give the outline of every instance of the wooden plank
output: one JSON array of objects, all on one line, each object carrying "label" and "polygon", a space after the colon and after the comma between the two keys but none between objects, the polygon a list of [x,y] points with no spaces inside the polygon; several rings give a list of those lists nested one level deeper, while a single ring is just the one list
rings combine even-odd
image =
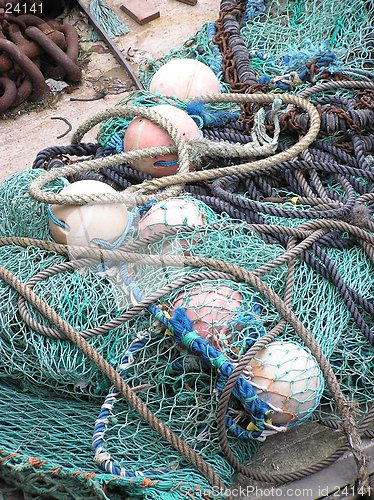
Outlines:
[{"label": "wooden plank", "polygon": [[197,4],[197,0],[177,0],[177,1],[190,5],[195,6]]},{"label": "wooden plank", "polygon": [[118,48],[116,44],[112,41],[108,34],[102,29],[100,25],[87,6],[83,2],[83,0],[76,0],[80,8],[85,14],[87,17],[89,22],[99,34],[110,50],[113,55],[126,72],[138,89],[144,89],[142,84],[136,75],[132,70],[122,53]]},{"label": "wooden plank", "polygon": [[155,19],[160,17],[160,12],[156,6],[146,0],[126,0],[124,4],[120,6],[121,10],[127,14],[130,17],[135,20],[138,24],[143,25]]}]

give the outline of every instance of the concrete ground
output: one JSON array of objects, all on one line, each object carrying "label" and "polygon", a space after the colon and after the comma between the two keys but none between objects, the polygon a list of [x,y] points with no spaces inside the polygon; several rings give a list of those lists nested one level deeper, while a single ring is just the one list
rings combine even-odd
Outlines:
[{"label": "concrete ground", "polygon": [[[114,105],[131,90],[131,82],[125,72],[117,63],[110,53],[105,52],[105,45],[101,42],[87,42],[88,31],[84,16],[75,11],[70,19],[78,28],[87,60],[83,70],[83,82],[73,93],[48,98],[43,105],[31,108],[23,106],[8,113],[0,123],[1,150],[0,155],[0,181],[14,172],[30,166],[37,153],[45,147],[69,144],[73,132],[83,120],[98,112]],[[219,9],[219,0],[198,0],[197,6],[190,6],[175,0],[152,0],[160,9],[161,17],[143,26],[139,26],[119,9],[120,1],[106,1],[129,27],[129,33],[115,40],[124,54],[130,54],[129,58],[135,70],[138,61],[154,56],[158,57],[179,46],[188,38],[196,33],[205,22],[216,20]],[[270,473],[288,472],[314,463],[328,456],[342,441],[341,434],[311,423],[282,435],[269,438],[251,463],[253,470]],[[335,486],[352,483],[355,470],[352,460],[347,457],[343,461],[345,467],[332,470],[325,475],[316,475],[302,483],[306,489],[314,485],[313,495],[299,493],[297,483],[289,492],[273,490],[276,498],[316,498],[327,497],[336,491]],[[242,493],[241,498],[271,498],[269,486],[251,481],[240,475],[235,483]],[[30,497],[0,482],[0,500],[26,500]],[[89,98],[104,89],[107,93],[105,98],[90,102],[72,102],[69,98]],[[56,138],[67,129],[62,121],[50,119],[56,116],[64,117],[72,124],[74,130],[62,139]],[[334,498],[355,498],[344,493],[334,493]],[[95,140],[94,131],[87,135],[86,140]],[[369,454],[374,455],[372,443]],[[87,53],[94,48],[95,52]]]},{"label": "concrete ground", "polygon": [[[84,51],[87,64],[83,69],[83,79],[81,85],[73,93],[47,98],[42,106],[32,106],[32,111],[26,111],[24,104],[15,110],[11,110],[0,122],[0,181],[8,177],[11,173],[31,165],[37,153],[46,147],[69,144],[74,131],[82,121],[96,113],[114,105],[125,96],[125,92],[131,90],[132,84],[126,73],[110,53],[87,52],[100,45],[106,50],[103,42],[88,42],[88,28],[83,14],[75,10],[69,19],[77,28],[81,37],[81,46]],[[107,3],[129,28],[129,33],[114,40],[125,56],[130,53],[129,62],[135,70],[138,62],[152,56],[158,57],[181,45],[198,31],[205,22],[216,20],[219,10],[219,0],[199,0],[196,6],[191,6],[175,0],[151,0],[160,9],[160,18],[141,26],[126,15],[119,7],[123,2],[119,0],[108,0]],[[108,92],[104,99],[88,102],[72,102],[69,98],[90,98],[102,90]],[[73,131],[61,139],[56,139],[68,128],[61,120],[50,120],[57,115],[68,120],[73,126]],[[94,140],[96,131],[86,136],[85,140]]]}]

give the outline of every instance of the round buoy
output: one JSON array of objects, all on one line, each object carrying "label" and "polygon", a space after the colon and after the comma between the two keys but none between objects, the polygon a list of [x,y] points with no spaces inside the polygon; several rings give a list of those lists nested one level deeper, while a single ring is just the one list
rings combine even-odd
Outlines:
[{"label": "round buoy", "polygon": [[244,371],[244,376],[249,379],[259,397],[276,410],[272,418],[272,424],[277,425],[285,425],[293,421],[298,420],[314,409],[317,405],[323,388],[323,378],[322,373],[314,357],[297,343],[276,341],[269,344],[258,352],[248,365],[248,372]]},{"label": "round buoy", "polygon": [[[154,123],[147,119],[138,117],[132,120],[125,133],[124,140],[124,151],[130,151],[157,146],[166,146],[174,144],[172,140],[166,131]],[[200,135],[200,130],[194,121],[187,113],[180,109],[170,105],[165,104],[154,106],[152,109],[171,121],[185,140],[193,138],[198,138]],[[179,165],[177,155],[165,155],[157,157],[145,158],[129,162],[133,167],[138,170],[149,174],[154,177],[159,177],[173,175],[177,172]]]},{"label": "round buoy", "polygon": [[173,308],[181,307],[185,308],[187,317],[191,322],[194,330],[203,338],[210,340],[212,344],[219,348],[223,345],[223,348],[228,341],[225,332],[231,329],[229,323],[241,306],[243,298],[239,292],[235,291],[227,285],[217,285],[216,283],[205,282],[198,283],[192,287],[185,290],[178,295],[174,303]]},{"label": "round buoy", "polygon": [[154,94],[158,93],[167,96],[174,96],[181,100],[190,99],[204,95],[221,92],[220,82],[214,72],[207,66],[201,62],[195,59],[190,59],[183,58],[179,59],[174,59],[161,66],[154,75],[151,81],[149,91]]},{"label": "round buoy", "polygon": [[[92,203],[81,206],[71,205],[51,205],[50,210],[49,227],[51,235],[56,242],[63,244],[75,246],[89,246],[94,239],[100,239],[112,243],[118,239],[123,233],[128,223],[128,215],[126,207],[122,204],[96,204]],[[105,193],[117,193],[112,187],[102,182],[91,180],[82,180],[71,184],[64,188],[60,194],[73,195],[81,195],[92,194],[97,195]]]},{"label": "round buoy", "polygon": [[159,202],[152,206],[149,210],[140,220],[138,225],[140,238],[147,238],[157,234],[161,237],[167,228],[172,227],[183,228],[181,227],[196,226],[194,227],[205,225],[206,215],[200,206],[192,200],[181,198],[171,198]]}]

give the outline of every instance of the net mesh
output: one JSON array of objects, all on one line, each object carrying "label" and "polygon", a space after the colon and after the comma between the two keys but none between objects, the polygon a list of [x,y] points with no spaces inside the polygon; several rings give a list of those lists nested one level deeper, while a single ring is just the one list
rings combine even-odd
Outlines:
[{"label": "net mesh", "polygon": [[[18,314],[16,293],[2,282],[1,334],[1,369],[3,379],[15,382],[30,394],[25,400],[13,390],[6,388],[2,400],[3,410],[7,415],[12,401],[12,413],[28,415],[28,419],[21,424],[24,432],[18,433],[21,452],[58,465],[74,472],[93,459],[88,449],[77,449],[77,443],[86,442],[92,433],[92,425],[98,413],[97,405],[69,401],[68,412],[65,402],[49,398],[52,393],[68,395],[79,400],[104,396],[109,387],[101,373],[69,342],[45,338],[26,326]],[[192,364],[185,354],[176,352],[173,341],[163,335],[159,338],[149,335],[153,320],[147,315],[111,332],[110,336],[97,336],[91,344],[115,367],[132,341],[143,333],[149,337],[145,346],[126,378],[130,385],[146,385],[140,394],[151,410],[181,436],[195,449],[201,451],[228,482],[232,474],[231,468],[219,455],[218,437],[214,428],[216,396],[212,388],[212,374],[203,373],[198,363]],[[194,490],[198,483],[208,489],[206,481],[194,471],[185,466],[179,471],[173,469],[182,465],[178,452],[170,452],[169,448],[148,425],[140,421],[126,402],[118,401],[106,435],[107,448],[121,467],[137,470],[167,468],[174,471],[157,482],[157,491],[169,491],[179,486],[170,497],[180,498],[181,491]],[[58,274],[37,284],[34,290],[79,331],[102,324],[118,315],[118,290],[110,281],[98,276],[95,272],[86,269]],[[25,281],[38,272],[64,260],[61,256],[32,247],[5,246],[1,248],[1,263]],[[18,236],[46,237],[46,213],[42,213],[39,204],[33,204],[26,193],[29,182],[38,174],[34,171],[25,172],[15,176],[1,188],[8,190],[9,183],[21,195],[29,211],[30,219],[23,228],[21,214],[12,213]],[[160,275],[156,276],[151,268],[138,265],[139,281],[149,294],[160,287]],[[163,284],[170,283],[177,277],[193,271],[191,269],[162,269]],[[3,446],[14,440],[14,425],[2,424]],[[251,443],[242,444],[238,452],[242,459],[251,455],[258,445]],[[52,447],[45,446],[50,430],[50,421],[56,420],[58,425],[54,425],[52,441],[60,444]],[[49,326],[39,313],[30,309],[29,314],[43,325]],[[191,247],[198,249],[191,242],[193,236],[185,234],[181,238],[184,244],[189,237]],[[145,443],[157,443],[150,454]],[[74,414],[80,418],[73,426],[69,423]],[[12,233],[4,225],[0,232],[5,235]],[[146,497],[153,498],[152,487],[147,489]],[[44,220],[43,229],[38,217],[41,212]],[[123,480],[131,492],[130,481]],[[241,295],[250,292],[241,289]],[[80,427],[81,418],[85,425]],[[28,359],[25,365],[25,351]],[[259,239],[259,247],[264,246]],[[93,465],[85,471],[94,469]],[[33,398],[32,393],[39,394]]]},{"label": "net mesh", "polygon": [[[2,298],[0,340],[2,378],[9,383],[15,383],[29,394],[23,401],[27,406],[27,418],[18,424],[24,429],[17,439],[24,453],[35,453],[40,459],[57,463],[75,472],[83,462],[88,472],[96,466],[86,466],[90,450],[77,450],[78,436],[86,443],[98,414],[99,402],[108,391],[109,384],[98,370],[69,342],[46,338],[27,326],[19,315],[16,293],[2,281],[0,291]],[[124,377],[131,386],[140,388],[138,394],[156,415],[213,465],[228,484],[233,471],[221,456],[215,424],[215,412],[218,394],[212,367],[183,348],[176,348],[173,339],[159,328],[150,314],[145,313],[106,334],[88,340],[114,366],[120,368],[123,357],[135,340],[144,339],[144,345],[134,356],[134,363],[126,368]],[[229,359],[235,361],[259,338],[279,321],[279,315],[273,306],[249,285],[222,279],[191,282],[160,298],[159,303],[170,314],[178,306],[184,306],[195,329]],[[296,262],[292,307],[296,314],[317,339],[324,353],[331,361],[344,392],[366,407],[371,399],[372,388],[370,376],[374,363],[374,354],[352,323],[343,301],[331,283],[314,272],[304,263]],[[204,225],[193,230],[181,230],[149,245],[139,253],[139,261],[128,266],[127,271],[146,296],[200,270],[183,266],[155,267],[142,263],[141,256],[148,253],[180,256],[184,254],[225,260],[253,270],[281,255],[284,250],[280,245],[266,243],[242,222],[232,220],[226,215],[213,214],[206,208],[211,216]],[[155,491],[169,491],[181,483],[172,493],[178,498],[186,488],[191,491],[206,480],[185,465],[177,452],[173,452],[148,425],[140,420],[126,402],[118,398],[113,406],[105,434],[105,450],[118,468],[141,471],[165,469],[173,471],[161,478]],[[60,272],[37,282],[34,290],[66,320],[79,331],[104,324],[133,305],[133,296],[124,293],[112,276],[102,276],[95,267]],[[47,216],[40,204],[28,198],[27,186],[40,172],[24,171],[15,175],[0,187],[0,199],[7,199],[10,185],[22,201],[18,214],[12,207],[12,228],[4,221],[0,233],[11,235],[16,226],[18,236],[46,237],[47,233]],[[65,261],[64,257],[33,247],[4,246],[0,249],[2,265],[25,281],[40,271]],[[370,264],[362,249],[355,248],[348,251],[328,249],[330,259],[334,261],[346,283],[370,300],[373,286],[364,277],[370,276]],[[264,274],[263,280],[282,296],[287,266],[281,265]],[[231,444],[239,460],[248,460],[258,446],[254,440],[242,441],[230,436]],[[57,443],[66,426],[70,429],[64,437],[64,446],[58,445],[53,451],[43,444],[44,433],[49,432],[51,412],[58,425],[53,431],[53,439]],[[321,386],[314,385],[315,373],[303,368],[309,390],[314,394],[306,399],[318,402]],[[229,412],[235,424],[246,425],[242,407],[235,402]],[[321,413],[329,417],[334,416],[334,405],[326,393]],[[289,325],[280,338],[281,342],[300,342]],[[2,403],[5,413],[14,395],[14,391],[7,386]],[[43,326],[52,326],[28,305],[28,314]],[[4,426],[5,442],[14,438],[14,424]],[[53,394],[70,396],[68,412],[64,400],[53,399]],[[292,394],[296,400],[302,389],[293,386]],[[136,488],[136,481],[131,487],[129,479],[123,479],[126,488]],[[37,436],[24,442],[23,433]],[[80,420],[71,425],[72,415],[78,415]],[[29,218],[25,221],[22,216],[26,205]],[[136,240],[138,233],[134,230],[131,239]],[[152,486],[146,493],[152,498]],[[188,196],[182,204],[192,202]],[[205,211],[201,201],[198,210]],[[4,212],[10,204],[3,203]],[[13,413],[18,411],[14,404]]]},{"label": "net mesh", "polygon": [[371,40],[373,12],[373,5],[366,2],[355,0],[348,5],[343,1],[339,0],[332,2],[308,0],[302,0],[281,2],[274,0],[267,3],[266,11],[261,15],[247,22],[242,30],[242,35],[249,50],[253,51],[254,56],[252,60],[253,67],[262,76],[274,77],[288,74],[292,71],[300,72],[307,62],[317,59],[320,63],[314,78],[317,80],[326,69],[331,73],[343,72],[349,76],[356,77],[372,77],[372,70],[367,63],[371,58]]},{"label": "net mesh", "polygon": [[[268,1],[247,1],[247,9],[256,7],[255,15],[246,16],[240,33],[251,56],[251,64],[263,84],[275,77],[288,76],[295,71],[299,78],[295,81],[299,90],[310,85],[305,83],[303,72],[307,63],[317,60],[318,64],[314,80],[322,79],[326,70],[333,74],[342,72],[353,78],[365,78],[369,79],[373,77],[371,49],[374,11],[372,3],[359,0],[354,0],[347,5],[343,0],[329,2],[322,0],[288,0],[284,1],[274,0]],[[214,41],[215,29],[213,23],[208,23],[179,49],[171,51],[168,55],[161,59],[146,61],[141,67],[140,75],[147,89],[153,75],[162,64],[175,57],[188,57],[197,59],[211,67],[223,84],[222,71],[218,71],[219,55],[218,48]]]},{"label": "net mesh", "polygon": [[[147,265],[143,257],[148,254],[209,258],[235,264],[251,272],[283,255],[284,246],[266,241],[247,227],[247,223],[215,212],[191,196],[184,196],[181,210],[169,218],[162,203],[161,217],[147,221],[146,206],[132,214],[135,222],[124,244],[132,244],[139,239],[138,220],[143,215],[143,230],[161,235],[162,239],[137,249],[140,259],[117,270],[95,264],[68,268],[66,257],[31,246],[24,248],[16,245],[0,246],[0,264],[25,282],[42,271],[48,271],[33,284],[35,292],[80,333],[117,319],[142,298],[169,286],[169,291],[154,301],[164,322],[154,321],[155,310],[151,307],[127,321],[88,338],[89,343],[118,371],[155,415],[212,465],[226,484],[231,484],[234,471],[222,455],[216,424],[217,402],[226,378],[212,366],[213,353],[234,363],[260,338],[278,324],[281,318],[274,306],[252,286],[223,278],[195,278],[196,273],[209,271],[203,267]],[[124,493],[132,498],[203,498],[209,487],[207,480],[154,432],[118,394],[109,399],[114,390],[100,371],[70,342],[42,336],[38,329],[54,327],[27,303],[22,313],[17,294],[4,281],[0,281],[0,339],[1,413],[6,416],[0,424],[3,448],[0,452],[1,475],[26,483],[31,491],[52,498],[122,498]],[[278,2],[247,1],[241,34],[259,79],[278,89],[292,77],[298,91],[326,77],[326,72],[364,79],[372,77],[371,58],[373,3],[354,0],[349,3],[305,0]],[[367,411],[372,400],[372,377],[374,366],[374,351],[357,326],[336,286],[302,260],[296,259],[291,308],[303,324],[312,333],[331,364],[344,394]],[[277,339],[278,347],[273,355],[267,347],[246,370],[256,394],[247,399],[262,397],[259,409],[265,411],[266,432],[281,424],[267,406],[263,388],[268,385],[276,398],[268,401],[293,421],[308,418],[318,405],[318,414],[326,419],[337,418],[335,405],[311,354],[288,324]],[[31,198],[27,192],[30,182],[41,173],[37,170],[24,170],[0,184],[0,236],[19,236],[50,240],[47,207]],[[215,26],[209,22],[183,46],[159,60],[145,61],[139,73],[147,89],[154,72],[165,62],[176,57],[193,57],[209,65],[220,79],[224,91],[230,90],[223,77],[222,56],[214,40]],[[373,304],[373,266],[361,247],[323,249],[347,286]],[[227,418],[229,443],[239,461],[248,463],[259,446],[253,421],[245,410],[246,400],[236,393],[231,400]],[[123,151],[123,137],[130,120],[114,118],[101,124],[98,141],[106,154]],[[186,334],[186,344],[176,346],[171,325],[166,319],[180,308],[186,309],[187,324],[207,340],[199,352],[185,348],[196,344],[196,335]],[[153,96],[147,90],[132,94],[118,104],[151,106],[167,102],[192,113],[185,103],[169,97]],[[284,297],[287,266],[283,263],[260,276],[279,296]],[[259,211],[265,222],[295,228],[309,219],[297,217],[283,217]],[[222,103],[206,108],[224,113],[219,119],[230,121],[238,108]],[[299,195],[298,190],[272,183],[273,195],[288,198]],[[345,192],[335,179],[323,180],[329,191],[344,197]],[[92,458],[99,448],[97,463],[102,452],[110,461],[105,473]],[[311,211],[313,207],[307,204],[283,203],[282,209]],[[60,178],[47,188],[58,193],[68,182]],[[305,67],[315,61],[311,82],[304,82]],[[97,418],[105,412],[105,426],[97,436]],[[180,227],[175,235],[163,235],[162,228]],[[143,472],[163,470],[164,474],[146,479]],[[342,132],[323,139],[332,143],[343,138]],[[360,315],[372,327],[373,318],[363,309]],[[335,96],[352,97],[352,91],[337,90]],[[370,190],[370,182],[358,178],[363,189]],[[284,404],[289,395],[294,406],[289,410]],[[203,129],[205,115],[194,119]],[[278,204],[264,201],[261,205],[276,208]],[[240,193],[245,200],[251,199],[250,193]],[[294,140],[284,137],[284,146]],[[189,203],[195,205],[195,219]],[[13,465],[7,465],[10,452]],[[198,225],[192,231],[185,226]]]}]

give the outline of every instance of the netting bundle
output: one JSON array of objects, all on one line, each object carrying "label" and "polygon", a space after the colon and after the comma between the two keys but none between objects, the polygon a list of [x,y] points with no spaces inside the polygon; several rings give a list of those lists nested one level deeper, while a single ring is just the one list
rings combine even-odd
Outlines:
[{"label": "netting bundle", "polygon": [[[153,95],[147,90],[131,93],[117,108],[95,118],[100,125],[97,145],[80,142],[93,121],[79,129],[72,144],[40,151],[32,168],[19,172],[0,185],[0,367],[3,421],[0,471],[3,476],[37,494],[59,498],[215,498],[214,492],[234,483],[236,472],[248,464],[250,478],[281,483],[306,475],[306,470],[268,476],[251,471],[251,460],[263,440],[311,419],[346,432],[365,485],[365,465],[359,449],[360,435],[373,437],[366,427],[370,419],[374,362],[373,229],[373,117],[370,49],[371,4],[366,2],[275,2],[223,0],[217,24],[208,24],[179,50],[142,66],[141,75],[147,86],[159,67],[178,56],[196,59],[209,66],[220,80],[222,93],[213,99],[182,101],[172,96]],[[152,121],[174,138],[150,151],[124,151],[124,136],[134,117]],[[193,119],[199,133],[188,139],[153,109],[160,103],[179,108]],[[126,212],[120,235],[106,240],[96,228],[112,229],[118,221],[114,212],[103,210],[115,204]],[[79,180],[104,184],[96,194],[80,190]],[[301,90],[300,97],[312,96],[313,105],[281,90]],[[52,237],[57,226],[65,235],[58,245]],[[81,237],[78,247],[69,236],[73,228]],[[66,214],[80,214],[74,229]],[[160,159],[165,172],[151,176]],[[146,158],[152,168],[142,169],[138,160]]]}]

